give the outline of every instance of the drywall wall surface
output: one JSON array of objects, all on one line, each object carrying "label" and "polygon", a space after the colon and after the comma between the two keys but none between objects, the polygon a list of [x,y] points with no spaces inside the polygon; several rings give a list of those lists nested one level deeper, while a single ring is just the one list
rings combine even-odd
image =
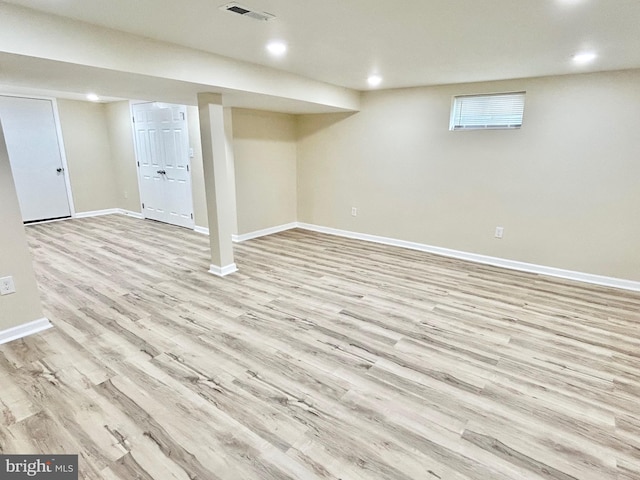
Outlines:
[{"label": "drywall wall surface", "polygon": [[[238,228],[236,233],[244,234],[297,221],[296,138],[296,116],[272,112],[243,109],[233,109],[232,114],[233,146]],[[198,114],[197,107],[188,107],[189,134],[191,147],[195,150],[191,162],[195,220],[197,226],[208,228]]]},{"label": "drywall wall surface", "polygon": [[115,207],[134,212],[141,213],[141,206],[137,170],[135,147],[133,133],[131,108],[128,101],[119,101],[105,104],[105,110],[111,156],[111,163],[115,177],[117,189],[115,193],[116,199]]},{"label": "drywall wall surface", "polygon": [[238,218],[238,233],[242,234],[294,222],[297,218],[297,162],[296,117],[288,114],[242,109],[233,109],[233,147],[234,151]]},{"label": "drywall wall surface", "polygon": [[[637,249],[640,236],[640,161],[640,136],[636,130],[640,106],[640,70],[370,92],[362,95],[361,113],[299,116],[298,125],[298,221],[575,271],[640,281],[640,256]],[[450,111],[454,95],[527,91],[523,128],[514,130],[449,131]],[[496,239],[494,235],[497,226],[504,227],[504,238]],[[357,216],[351,216],[352,207],[357,207]]]},{"label": "drywall wall surface", "polygon": [[187,115],[189,139],[190,148],[193,149],[193,156],[191,159],[191,175],[195,225],[204,228],[208,228],[208,221],[206,197],[203,163],[201,138],[198,107],[187,106]]},{"label": "drywall wall surface", "polygon": [[0,296],[0,331],[43,318],[43,314],[29,250],[23,224],[3,133],[0,127],[0,222],[2,226],[2,233],[0,237],[0,278],[9,276],[13,277],[16,293]]},{"label": "drywall wall surface", "polygon": [[113,163],[105,109],[103,104],[80,101],[57,99],[61,127],[66,154],[71,186],[76,212],[78,213],[115,208],[118,204],[118,186],[115,173],[116,169]]}]

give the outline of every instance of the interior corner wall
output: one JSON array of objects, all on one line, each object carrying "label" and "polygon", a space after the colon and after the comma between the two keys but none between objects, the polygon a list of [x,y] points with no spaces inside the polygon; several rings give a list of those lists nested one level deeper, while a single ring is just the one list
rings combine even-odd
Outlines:
[{"label": "interior corner wall", "polygon": [[62,99],[58,99],[57,103],[71,186],[75,207],[77,213],[115,208],[118,203],[117,196],[118,187],[112,157],[104,104]]},{"label": "interior corner wall", "polygon": [[0,277],[13,276],[16,293],[0,297],[0,331],[41,319],[43,315],[37,286],[18,201],[3,134],[0,128],[0,224],[2,224],[2,235],[0,235]]},{"label": "interior corner wall", "polygon": [[[640,107],[640,70],[614,72],[370,92],[363,94],[360,113],[352,114],[303,115],[298,120],[298,221],[308,223],[551,267],[636,281],[640,280],[640,256],[637,249],[640,236],[640,174],[638,122]],[[449,131],[450,109],[453,95],[516,91],[527,91],[523,128],[514,130]],[[497,225],[505,228],[503,240],[493,237]],[[358,216],[351,216],[351,207],[358,207]]]},{"label": "interior corner wall", "polygon": [[[296,119],[294,115],[264,111],[244,109],[233,109],[232,114],[238,224],[238,234],[244,234],[297,221],[297,154]],[[192,179],[196,225],[207,228],[207,217],[197,107],[188,107],[190,142],[194,152],[192,163]]]},{"label": "interior corner wall", "polygon": [[233,145],[234,149],[238,219],[238,233],[242,234],[295,222],[297,218],[297,152],[296,117],[288,114],[242,109],[233,109]]},{"label": "interior corner wall", "polygon": [[112,165],[117,187],[115,192],[116,202],[114,206],[128,211],[141,213],[141,205],[137,173],[136,157],[130,105],[128,101],[118,101],[105,104],[105,110]]}]

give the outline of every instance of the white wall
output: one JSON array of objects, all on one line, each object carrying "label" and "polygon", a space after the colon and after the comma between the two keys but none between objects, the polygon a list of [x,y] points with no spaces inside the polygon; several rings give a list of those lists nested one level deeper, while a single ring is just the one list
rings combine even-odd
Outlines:
[{"label": "white wall", "polygon": [[[232,115],[238,225],[238,233],[242,234],[297,221],[296,140],[296,117],[288,114],[244,109],[233,109]],[[190,143],[194,148],[194,157],[192,161],[194,204],[196,225],[207,228],[206,206],[197,108],[190,106],[188,112],[189,121]]]},{"label": "white wall", "polygon": [[191,159],[192,187],[195,225],[204,228],[208,228],[208,220],[204,176],[203,162],[198,107],[187,106],[187,116],[190,148],[193,148],[194,155]]},{"label": "white wall", "polygon": [[[640,233],[640,177],[638,117],[640,110],[640,71],[631,71],[371,92],[363,95],[361,112],[354,114],[306,115],[299,119],[298,154],[298,221],[576,271],[640,281],[640,256],[638,252]],[[471,131],[448,131],[451,102],[454,95],[522,90],[527,92],[523,129],[517,130]],[[505,227],[504,240],[494,239],[495,226]],[[358,217],[351,217],[351,206],[359,207]]]},{"label": "white wall", "polygon": [[13,276],[16,289],[16,293],[0,297],[0,331],[42,318],[43,314],[25,233],[10,165],[3,134],[0,127],[0,223],[2,227],[2,235],[0,235],[0,277]]},{"label": "white wall", "polygon": [[141,212],[141,206],[138,181],[135,149],[130,106],[128,101],[110,102],[104,106],[111,156],[111,162],[116,182],[116,202],[115,207],[134,212]]},{"label": "white wall", "polygon": [[296,118],[291,115],[253,110],[233,109],[233,141],[235,160],[236,188],[238,217],[238,233],[242,234],[297,221],[297,169]]}]

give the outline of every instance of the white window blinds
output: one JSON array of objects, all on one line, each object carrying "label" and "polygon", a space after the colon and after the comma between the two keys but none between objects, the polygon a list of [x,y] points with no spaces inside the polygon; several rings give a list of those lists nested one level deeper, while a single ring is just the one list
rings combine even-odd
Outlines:
[{"label": "white window blinds", "polygon": [[524,110],[525,92],[510,93],[456,96],[454,99],[451,117],[450,130],[479,129],[506,129],[521,128]]}]

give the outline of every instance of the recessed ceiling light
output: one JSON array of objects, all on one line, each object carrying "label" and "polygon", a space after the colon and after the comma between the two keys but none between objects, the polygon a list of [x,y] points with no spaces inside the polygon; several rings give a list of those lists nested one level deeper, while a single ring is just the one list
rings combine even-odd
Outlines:
[{"label": "recessed ceiling light", "polygon": [[575,55],[572,57],[574,62],[577,64],[586,64],[591,62],[597,58],[596,54],[592,52],[584,52]]},{"label": "recessed ceiling light", "polygon": [[287,50],[287,46],[285,43],[278,41],[273,41],[268,44],[266,48],[267,48],[268,52],[275,56],[281,56],[285,54]]},{"label": "recessed ceiling light", "polygon": [[368,84],[372,87],[376,87],[380,85],[382,81],[382,77],[376,74],[369,76],[367,80]]},{"label": "recessed ceiling light", "polygon": [[94,102],[96,102],[100,101],[100,97],[94,93],[90,93],[86,95],[87,100]]}]

